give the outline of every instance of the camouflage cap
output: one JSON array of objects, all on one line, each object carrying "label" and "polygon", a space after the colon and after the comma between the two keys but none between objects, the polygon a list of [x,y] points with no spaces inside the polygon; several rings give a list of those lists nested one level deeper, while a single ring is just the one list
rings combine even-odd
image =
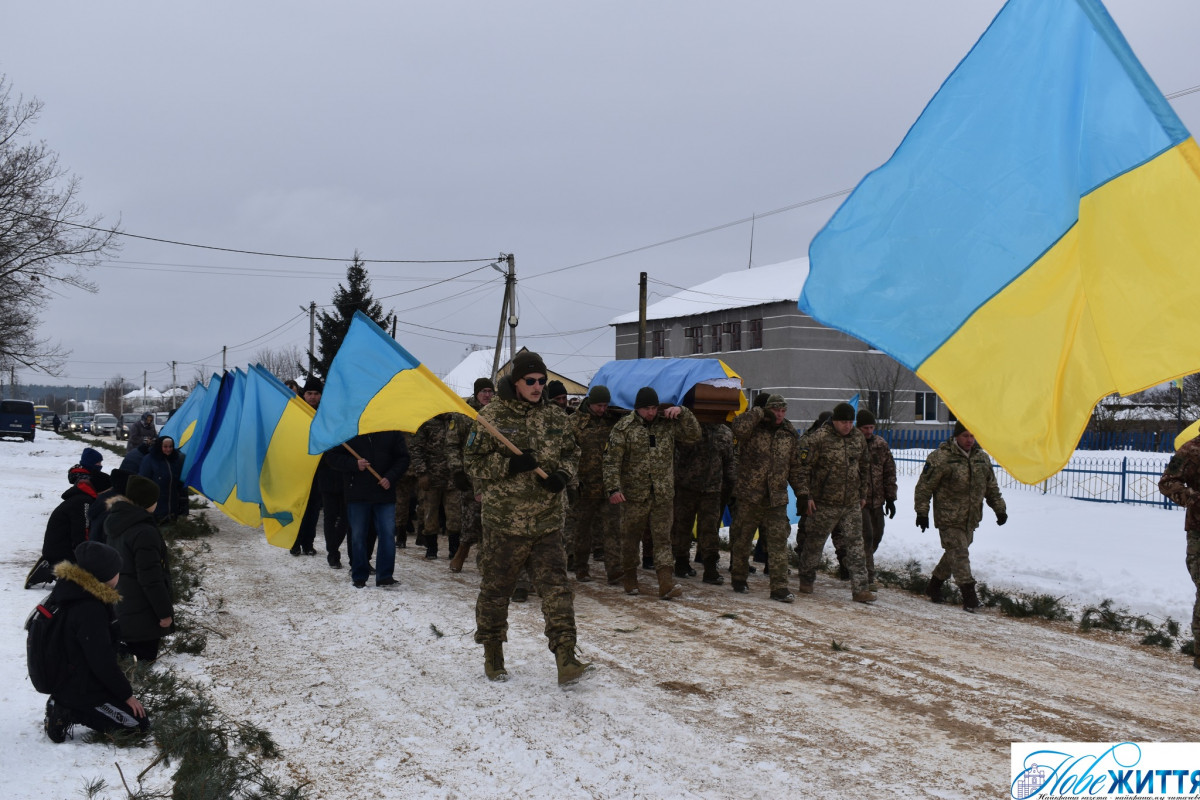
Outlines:
[{"label": "camouflage cap", "polygon": [[770,409],[776,408],[787,409],[787,402],[781,395],[775,394],[768,395],[768,397],[763,407]]}]

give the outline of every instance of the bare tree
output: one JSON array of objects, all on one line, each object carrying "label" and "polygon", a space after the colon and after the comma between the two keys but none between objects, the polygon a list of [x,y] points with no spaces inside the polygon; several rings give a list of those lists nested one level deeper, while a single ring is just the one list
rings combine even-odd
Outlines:
[{"label": "bare tree", "polygon": [[299,365],[307,361],[306,350],[294,345],[291,345],[277,349],[264,348],[256,352],[253,357],[253,362],[260,364],[270,372],[281,380],[296,379],[301,372]]},{"label": "bare tree", "polygon": [[7,76],[0,75],[0,364],[18,365],[56,375],[66,354],[57,346],[37,336],[39,313],[55,290],[68,286],[93,293],[97,289],[85,273],[118,250],[116,227],[102,228],[99,216],[89,216],[86,207],[79,200],[80,180],[58,164],[58,156],[43,142],[29,140],[31,130],[42,109],[42,102],[13,95]]},{"label": "bare tree", "polygon": [[908,369],[884,353],[877,351],[866,351],[854,355],[850,361],[850,376],[860,395],[860,407],[869,408],[877,417],[877,427],[882,430],[890,429],[893,424],[894,412],[900,391],[914,386],[913,374]]}]

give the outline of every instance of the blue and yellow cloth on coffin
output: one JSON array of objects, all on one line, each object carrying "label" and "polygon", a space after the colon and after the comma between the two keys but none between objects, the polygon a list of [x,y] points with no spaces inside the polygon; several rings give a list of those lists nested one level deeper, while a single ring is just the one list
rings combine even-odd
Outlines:
[{"label": "blue and yellow cloth on coffin", "polygon": [[341,346],[334,358],[326,378],[321,403],[312,422],[309,441],[309,453],[317,455],[360,434],[390,430],[413,432],[428,419],[445,412],[458,412],[474,418],[477,413],[420,362],[362,312],[356,312]]},{"label": "blue and yellow cloth on coffin", "polygon": [[1025,483],[1043,480],[1067,463],[1097,401],[1114,391],[1127,394],[1200,368],[1197,268],[1200,264],[1200,150],[1134,55],[1102,4],[1096,0],[1010,0],[931,101],[888,162],[864,178],[810,245],[810,273],[799,302],[801,310],[890,354],[926,381],[1003,466]]},{"label": "blue and yellow cloth on coffin", "polygon": [[[609,389],[612,404],[627,409],[634,409],[637,391],[647,385],[655,390],[661,403],[681,404],[689,391],[699,382],[741,390],[743,386],[740,376],[719,359],[687,358],[655,358],[654,359],[616,360],[607,362],[593,376],[590,386],[603,385]],[[729,413],[729,418],[745,410],[747,406],[745,395],[741,394],[737,411]]]}]

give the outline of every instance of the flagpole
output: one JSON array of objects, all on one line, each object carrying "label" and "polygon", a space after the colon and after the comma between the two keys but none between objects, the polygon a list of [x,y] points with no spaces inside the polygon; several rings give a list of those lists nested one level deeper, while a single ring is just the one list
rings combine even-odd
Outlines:
[{"label": "flagpole", "polygon": [[[516,446],[488,421],[481,416],[476,416],[475,421],[496,439],[506,446],[509,450],[515,454],[521,454],[522,450]],[[543,478],[549,477],[540,466],[534,469],[535,474]]]}]

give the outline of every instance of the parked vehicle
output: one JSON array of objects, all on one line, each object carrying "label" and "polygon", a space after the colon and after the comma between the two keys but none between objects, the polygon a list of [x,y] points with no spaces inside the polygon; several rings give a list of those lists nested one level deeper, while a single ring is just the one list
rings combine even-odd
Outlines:
[{"label": "parked vehicle", "polygon": [[35,440],[36,418],[33,402],[21,400],[0,400],[0,436],[7,437],[19,437],[31,442]]},{"label": "parked vehicle", "polygon": [[90,430],[90,420],[92,415],[88,412],[78,411],[70,412],[68,417],[67,430],[71,432],[78,433],[85,432],[84,423],[86,419],[89,423],[88,429]]},{"label": "parked vehicle", "polygon": [[141,415],[136,412],[129,412],[121,415],[118,422],[116,438],[124,440],[128,439],[130,427],[137,422]]},{"label": "parked vehicle", "polygon": [[103,436],[115,436],[118,425],[118,421],[115,415],[104,413],[95,415],[92,427],[92,433]]}]

